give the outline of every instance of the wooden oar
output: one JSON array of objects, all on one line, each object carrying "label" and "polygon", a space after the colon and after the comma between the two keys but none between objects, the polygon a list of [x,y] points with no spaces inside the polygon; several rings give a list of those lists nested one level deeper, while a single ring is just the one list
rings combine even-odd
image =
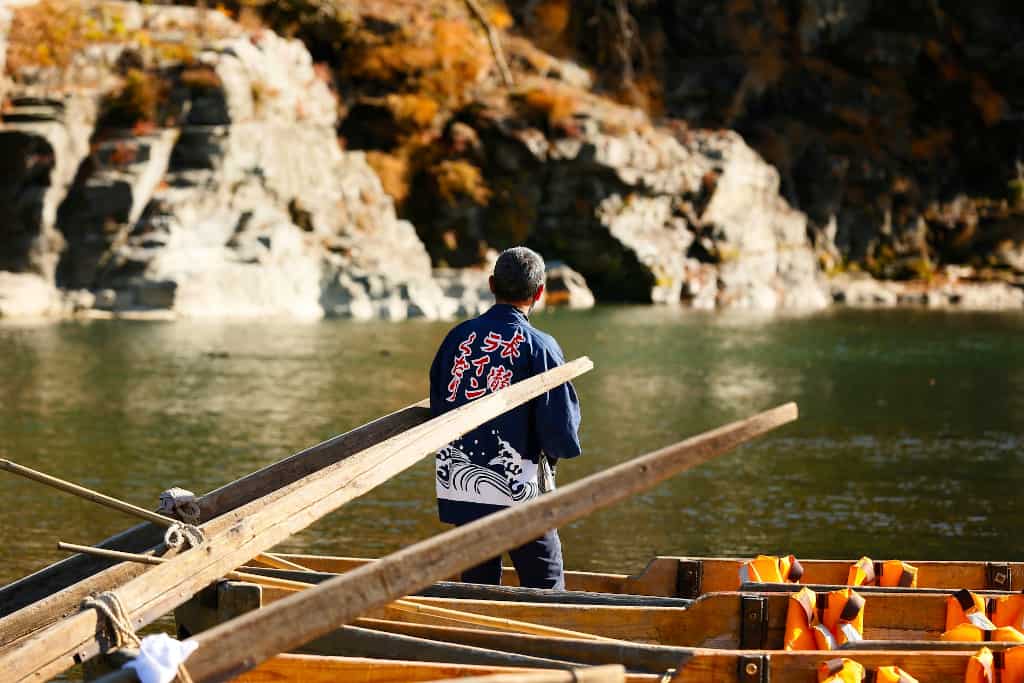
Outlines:
[{"label": "wooden oar", "polygon": [[[57,545],[59,549],[88,554],[99,557],[155,565],[166,563],[170,558],[156,556],[115,551],[59,541]],[[308,588],[310,584],[284,579],[236,571],[229,571],[223,575],[231,579],[291,591],[298,591]]]},{"label": "wooden oar", "polygon": [[[553,529],[650,488],[672,476],[714,458],[797,417],[797,406],[791,403],[705,433],[594,474],[520,505],[514,506],[433,537],[255,611],[246,614],[195,636],[200,648],[186,662],[195,683],[227,680],[255,667],[260,662],[327,633],[373,609],[525,543]],[[106,682],[135,680],[134,670],[121,671],[101,679]]]},{"label": "wooden oar", "polygon": [[[182,603],[208,584],[338,508],[398,474],[470,430],[592,369],[592,362],[584,357],[517,383],[401,433],[295,481],[259,499],[248,503],[201,525],[207,539],[201,552],[184,552],[117,588],[115,593],[136,627],[150,623]],[[53,676],[98,653],[104,642],[98,611],[88,609],[63,619],[0,652],[0,669],[10,681],[35,680]]]},{"label": "wooden oar", "polygon": [[[0,459],[0,468],[12,473],[104,506],[168,528],[180,524],[179,520],[171,518],[85,487],[27,467],[6,459]],[[257,561],[276,568],[305,570],[302,566],[283,559],[263,554],[255,556]]]}]

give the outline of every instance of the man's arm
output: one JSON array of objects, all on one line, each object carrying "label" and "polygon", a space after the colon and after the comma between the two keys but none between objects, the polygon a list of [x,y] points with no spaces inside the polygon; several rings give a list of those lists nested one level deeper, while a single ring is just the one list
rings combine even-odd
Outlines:
[{"label": "man's arm", "polygon": [[[578,435],[581,419],[579,399],[571,382],[566,382],[534,400],[535,420],[537,435],[541,448],[553,465],[560,459],[577,457],[582,453]],[[564,364],[564,357],[560,348],[553,342],[542,346],[536,360],[536,372],[539,373]]]}]

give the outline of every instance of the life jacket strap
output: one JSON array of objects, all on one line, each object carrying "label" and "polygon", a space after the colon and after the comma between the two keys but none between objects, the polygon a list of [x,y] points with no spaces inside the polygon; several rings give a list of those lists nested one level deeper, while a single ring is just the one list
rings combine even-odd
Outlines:
[{"label": "life jacket strap", "polygon": [[840,620],[850,622],[854,620],[865,606],[865,598],[857,593],[851,590],[847,601],[840,614]]},{"label": "life jacket strap", "polygon": [[789,572],[785,578],[792,583],[798,583],[804,574],[804,569],[799,561],[793,556],[789,555],[790,565]]}]

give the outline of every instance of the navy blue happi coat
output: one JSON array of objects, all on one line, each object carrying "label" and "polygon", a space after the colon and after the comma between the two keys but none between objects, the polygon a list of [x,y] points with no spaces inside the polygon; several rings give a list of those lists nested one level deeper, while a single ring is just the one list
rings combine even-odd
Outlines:
[{"label": "navy blue happi coat", "polygon": [[[436,453],[436,483],[440,520],[452,524],[463,524],[538,495],[538,464],[542,451],[553,465],[558,459],[577,457],[581,452],[578,434],[580,415],[578,396],[570,383],[566,383],[473,430]],[[533,328],[523,313],[511,305],[497,304],[483,315],[459,324],[448,334],[437,353],[430,369],[430,402],[434,417],[478,398],[565,363],[559,344],[551,336]]]}]

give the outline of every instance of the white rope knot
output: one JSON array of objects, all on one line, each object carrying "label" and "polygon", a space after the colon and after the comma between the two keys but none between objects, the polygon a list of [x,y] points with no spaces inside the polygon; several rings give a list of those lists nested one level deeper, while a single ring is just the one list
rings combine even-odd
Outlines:
[{"label": "white rope knot", "polygon": [[202,530],[198,528],[201,516],[200,507],[193,492],[179,487],[171,487],[160,494],[158,512],[178,518],[182,522],[170,526],[165,533],[164,542],[169,548],[180,549],[186,546],[196,547],[202,544],[206,540]]},{"label": "white rope knot", "polygon": [[114,649],[123,648],[126,644],[136,648],[140,646],[140,641],[117,594],[111,591],[107,591],[94,596],[90,596],[84,599],[81,605],[82,609],[94,608],[107,619],[105,623],[109,626],[109,634]]},{"label": "white rope knot", "polygon": [[186,546],[193,547],[197,547],[204,543],[206,539],[202,529],[192,524],[176,523],[166,529],[164,537],[164,542],[167,547],[175,549],[181,549]]}]

